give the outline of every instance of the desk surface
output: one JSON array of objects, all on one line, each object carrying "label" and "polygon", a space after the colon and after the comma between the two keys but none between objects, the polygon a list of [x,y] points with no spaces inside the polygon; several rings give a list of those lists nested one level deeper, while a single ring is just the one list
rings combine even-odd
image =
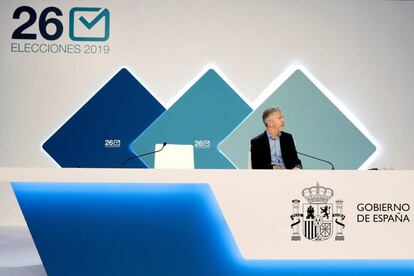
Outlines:
[{"label": "desk surface", "polygon": [[[45,182],[68,183],[79,189],[79,183],[96,183],[97,189],[106,183],[116,188],[116,183],[159,184],[167,185],[174,184],[207,184],[242,256],[249,259],[414,259],[414,228],[411,208],[414,200],[414,171],[271,171],[249,170],[170,170],[128,169],[69,169],[1,168],[0,173],[0,182]],[[340,226],[335,220],[343,217],[337,216],[330,219],[331,237],[320,240],[306,239],[304,222],[306,217],[305,207],[309,207],[310,202],[302,195],[303,191],[318,184],[332,190],[334,195],[324,203],[329,205],[331,215],[338,213],[336,201],[340,199],[343,203],[340,211],[344,218],[340,223],[344,224],[343,231],[344,241],[335,240],[335,236]],[[301,241],[292,241],[293,225],[298,219],[302,220],[295,230],[301,236]],[[300,200],[299,207],[294,211],[292,200]],[[35,185],[35,189],[42,189],[42,185]]]}]

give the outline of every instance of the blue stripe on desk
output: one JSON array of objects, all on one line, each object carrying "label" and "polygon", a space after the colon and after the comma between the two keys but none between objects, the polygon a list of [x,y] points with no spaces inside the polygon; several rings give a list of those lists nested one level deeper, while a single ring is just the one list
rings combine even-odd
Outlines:
[{"label": "blue stripe on desk", "polygon": [[251,260],[243,259],[208,184],[196,184],[86,183],[25,183],[19,182],[12,185],[48,275],[200,275],[340,275],[405,275],[414,273],[414,260]]}]

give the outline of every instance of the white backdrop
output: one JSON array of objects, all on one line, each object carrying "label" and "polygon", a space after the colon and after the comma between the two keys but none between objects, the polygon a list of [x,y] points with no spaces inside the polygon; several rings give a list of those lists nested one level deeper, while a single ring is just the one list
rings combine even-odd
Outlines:
[{"label": "white backdrop", "polygon": [[[1,0],[0,15],[0,77],[0,166],[57,167],[56,163],[40,148],[42,144],[122,67],[127,67],[166,108],[172,104],[180,90],[208,64],[215,64],[238,89],[249,103],[254,102],[268,85],[292,64],[301,64],[329,89],[363,124],[377,142],[380,151],[371,166],[381,168],[414,169],[414,131],[411,126],[414,80],[412,70],[414,63],[414,2],[404,1],[179,1],[83,1],[79,3],[55,1],[13,1]],[[28,5],[40,12],[44,7],[57,6],[67,14],[74,5],[107,7],[111,13],[110,38],[107,42],[111,49],[108,55],[11,53],[11,33],[25,20],[13,20],[12,15],[16,7]],[[67,23],[60,43],[69,43]],[[37,23],[27,30],[37,32]],[[46,42],[39,37],[38,42]]]}]

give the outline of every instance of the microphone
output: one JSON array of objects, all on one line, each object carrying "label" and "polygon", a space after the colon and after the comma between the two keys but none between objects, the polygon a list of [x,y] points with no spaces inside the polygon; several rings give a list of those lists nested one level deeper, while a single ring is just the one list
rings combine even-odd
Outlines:
[{"label": "microphone", "polygon": [[331,166],[331,170],[335,170],[335,169],[334,165],[330,162],[326,160],[321,159],[310,155],[299,152],[296,152],[299,154],[310,158],[324,162],[330,165]]},{"label": "microphone", "polygon": [[161,148],[161,149],[153,151],[138,155],[128,158],[122,161],[122,168],[125,168],[125,163],[128,161],[142,157],[148,155],[154,154],[158,152],[162,151],[167,144],[167,142],[163,142],[163,144]]}]

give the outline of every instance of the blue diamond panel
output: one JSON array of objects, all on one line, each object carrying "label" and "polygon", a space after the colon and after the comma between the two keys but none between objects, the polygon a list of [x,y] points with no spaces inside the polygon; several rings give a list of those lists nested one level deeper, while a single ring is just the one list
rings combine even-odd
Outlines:
[{"label": "blue diamond panel", "polygon": [[[277,106],[281,108],[285,116],[285,130],[293,134],[297,150],[306,154],[315,156],[332,162],[337,169],[358,169],[376,150],[375,146],[319,89],[302,71],[297,70],[278,88],[253,112],[223,142],[220,147],[223,153],[239,168],[248,168],[248,154],[250,150],[250,139],[263,132],[265,128],[262,122],[262,114],[265,109]],[[330,169],[330,165],[299,155],[305,169]]]},{"label": "blue diamond panel", "polygon": [[[194,151],[195,168],[234,168],[233,164],[219,151],[218,145],[252,110],[234,90],[211,68],[170,108],[165,112],[144,132],[131,144],[131,150],[138,155],[142,153],[153,151],[155,144],[161,144],[164,142],[171,144],[178,144],[197,145],[196,141],[207,141],[202,147],[195,147]],[[154,155],[149,155],[142,158],[143,162],[149,167],[154,167]]]},{"label": "blue diamond panel", "polygon": [[[122,69],[107,83],[59,129],[44,143],[43,149],[62,167],[105,168],[118,168],[122,166],[125,159],[134,155],[129,150],[129,144],[166,110],[150,93],[127,69]],[[138,159],[125,162],[125,167],[133,167],[143,168],[147,166]]]}]

